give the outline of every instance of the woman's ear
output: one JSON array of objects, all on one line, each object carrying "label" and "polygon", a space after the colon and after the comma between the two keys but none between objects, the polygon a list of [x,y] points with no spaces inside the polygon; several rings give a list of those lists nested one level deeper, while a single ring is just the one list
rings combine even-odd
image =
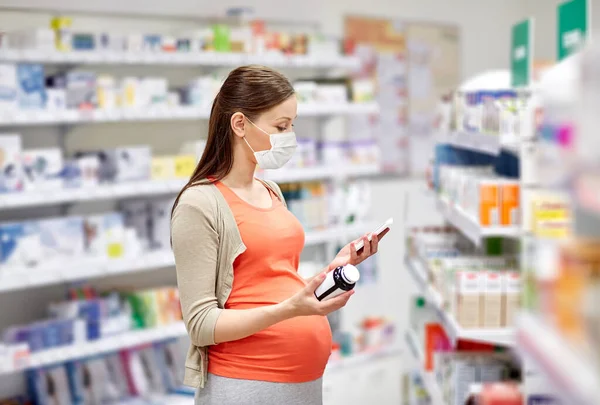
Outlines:
[{"label": "woman's ear", "polygon": [[230,123],[234,134],[242,139],[245,135],[245,130],[246,120],[244,115],[240,112],[237,112],[232,115]]}]

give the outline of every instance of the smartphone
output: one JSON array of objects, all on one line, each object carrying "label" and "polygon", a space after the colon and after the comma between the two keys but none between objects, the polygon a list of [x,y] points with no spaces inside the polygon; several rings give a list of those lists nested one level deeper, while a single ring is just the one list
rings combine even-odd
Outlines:
[{"label": "smartphone", "polygon": [[[383,223],[385,224],[383,224],[374,231],[372,233],[376,234],[379,240],[381,240],[390,230],[393,223],[393,218],[390,218]],[[362,253],[364,246],[362,239],[354,246],[356,247],[356,251],[358,254]]]}]

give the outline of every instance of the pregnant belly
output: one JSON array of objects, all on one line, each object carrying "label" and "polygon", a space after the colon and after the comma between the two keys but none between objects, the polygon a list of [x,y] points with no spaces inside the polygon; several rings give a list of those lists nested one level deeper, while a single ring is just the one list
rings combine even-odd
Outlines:
[{"label": "pregnant belly", "polygon": [[274,325],[256,334],[240,340],[218,344],[209,348],[209,372],[224,377],[265,381],[297,383],[311,381],[321,377],[323,373],[331,352],[331,331],[326,317],[316,316],[292,318]]}]

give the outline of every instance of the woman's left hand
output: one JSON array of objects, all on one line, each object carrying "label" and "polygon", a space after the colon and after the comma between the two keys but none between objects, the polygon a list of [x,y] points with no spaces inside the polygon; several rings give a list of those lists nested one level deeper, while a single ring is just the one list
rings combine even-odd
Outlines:
[{"label": "woman's left hand", "polygon": [[[368,235],[366,235],[344,246],[329,265],[327,271],[330,271],[338,267],[348,264],[356,265],[362,262],[374,254],[378,252],[378,238],[376,234],[371,234],[370,241]],[[356,245],[361,239],[363,241],[364,247],[359,255],[356,251]]]}]

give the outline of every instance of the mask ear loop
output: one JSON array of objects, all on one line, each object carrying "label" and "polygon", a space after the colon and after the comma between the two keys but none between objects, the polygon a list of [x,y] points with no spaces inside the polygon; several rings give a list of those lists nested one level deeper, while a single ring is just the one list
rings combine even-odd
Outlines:
[{"label": "mask ear loop", "polygon": [[[244,114],[244,118],[249,122],[255,127],[267,135],[270,136],[268,133],[259,127],[251,120],[246,116]],[[246,136],[243,137],[243,138],[246,143],[253,153],[256,153],[252,147],[250,145],[246,138]]]}]

